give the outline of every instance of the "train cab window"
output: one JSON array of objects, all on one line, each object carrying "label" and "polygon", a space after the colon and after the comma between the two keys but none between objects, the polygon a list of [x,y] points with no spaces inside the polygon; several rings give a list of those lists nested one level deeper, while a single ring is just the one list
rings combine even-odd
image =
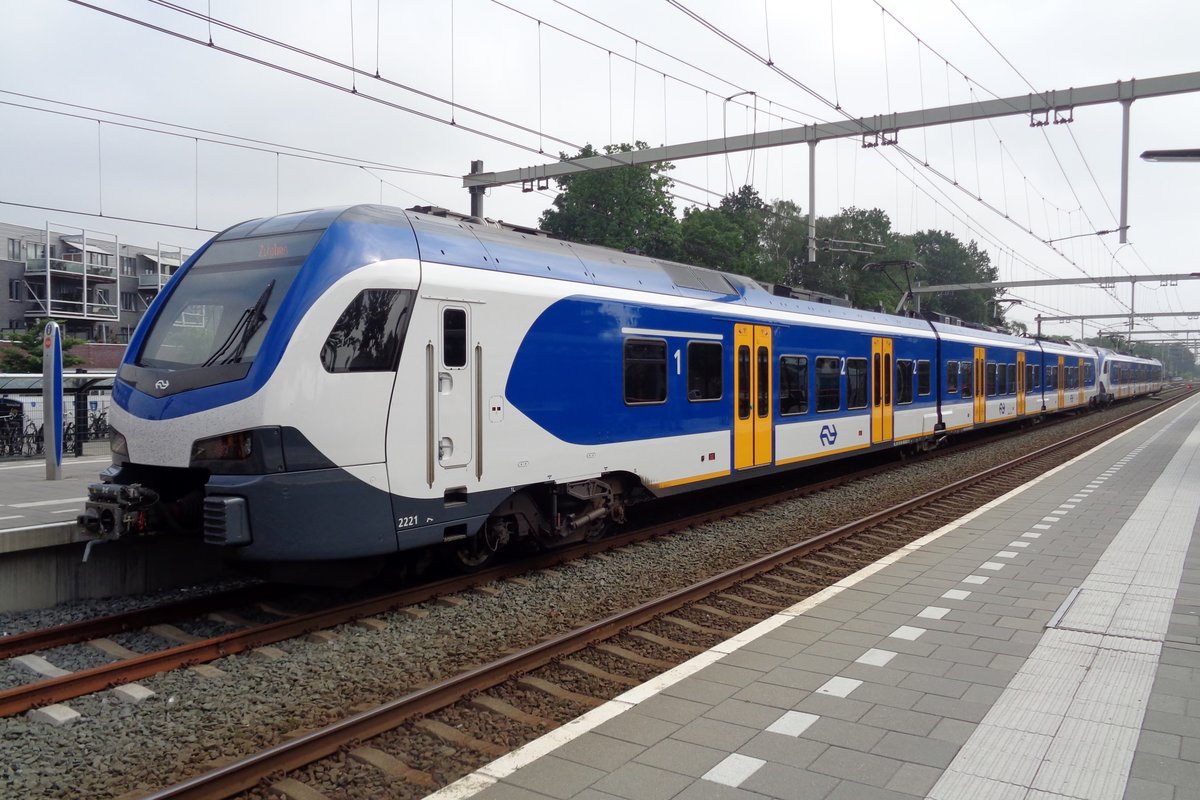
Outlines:
[{"label": "train cab window", "polygon": [[995,396],[997,393],[997,365],[991,361],[986,364],[985,382],[986,396]]},{"label": "train cab window", "polygon": [[1017,383],[1017,365],[1013,364],[1009,364],[1007,367],[1007,394],[1015,394],[1018,388]]},{"label": "train cab window", "polygon": [[780,358],[779,399],[781,416],[788,416],[808,413],[808,367],[807,358],[803,356],[783,356]]},{"label": "train cab window", "polygon": [[847,409],[866,408],[868,403],[867,378],[868,372],[866,359],[858,358],[847,358],[846,363],[847,389]]},{"label": "train cab window", "polygon": [[817,412],[822,412],[839,410],[841,406],[840,375],[840,359],[832,357],[818,357],[816,361],[817,401]]},{"label": "train cab window", "polygon": [[948,394],[954,394],[958,393],[959,387],[959,363],[956,361],[949,361],[946,365],[946,390]]},{"label": "train cab window", "polygon": [[723,348],[719,343],[697,342],[689,342],[687,352],[687,365],[688,399],[693,402],[719,400],[723,395],[723,371],[722,362]]},{"label": "train cab window", "polygon": [[350,302],[330,331],[320,353],[322,365],[329,373],[395,371],[404,341],[413,294],[412,290],[380,289],[369,289],[361,292]]},{"label": "train cab window", "polygon": [[928,360],[919,360],[916,367],[917,393],[920,396],[927,396],[931,394],[930,363]]},{"label": "train cab window", "polygon": [[1033,393],[1039,386],[1037,373],[1038,369],[1037,365],[1026,364],[1025,369],[1025,394]]},{"label": "train cab window", "polygon": [[467,315],[465,309],[459,308],[444,308],[443,313],[443,365],[448,368],[458,368],[465,367],[467,362]]},{"label": "train cab window", "polygon": [[895,404],[900,405],[913,403],[913,360],[895,360],[896,369],[895,390]]},{"label": "train cab window", "polygon": [[961,376],[962,397],[965,399],[973,397],[974,387],[974,375],[973,362],[965,361],[961,363],[960,378]]},{"label": "train cab window", "polygon": [[665,341],[659,340],[627,339],[624,345],[624,398],[626,404],[648,404],[665,402],[667,395],[667,347]]}]

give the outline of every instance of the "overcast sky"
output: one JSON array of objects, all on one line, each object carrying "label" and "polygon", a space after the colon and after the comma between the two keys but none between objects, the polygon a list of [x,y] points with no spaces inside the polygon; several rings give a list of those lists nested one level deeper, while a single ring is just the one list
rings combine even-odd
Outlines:
[{"label": "overcast sky", "polygon": [[[1200,3],[935,0],[597,0],[174,0],[93,0],[92,7],[63,0],[0,0],[4,37],[0,60],[0,220],[34,226],[81,226],[139,244],[199,245],[215,231],[246,219],[308,208],[363,202],[470,209],[460,178],[474,158],[497,171],[547,162],[586,143],[674,144],[839,119],[830,103],[857,117],[1026,94],[1196,71]],[[816,212],[825,216],[850,206],[883,209],[901,234],[935,227],[981,244],[1007,280],[1200,271],[1193,236],[1200,205],[1200,164],[1146,163],[1137,157],[1145,149],[1200,147],[1199,93],[1135,102],[1132,111],[1128,246],[1114,235],[1075,237],[1048,247],[1044,240],[1118,227],[1121,114],[1118,104],[1074,109],[1074,122],[1033,128],[1027,115],[900,133],[900,147],[864,149],[856,138],[818,145]],[[808,208],[808,147],[803,146],[677,162],[677,208],[710,202],[747,181],[767,200],[786,198]],[[1026,302],[1009,315],[1032,325],[1035,315],[1127,312],[1129,285],[1111,290],[1075,287],[1010,291]],[[485,199],[486,216],[533,226],[554,195],[497,187]],[[1175,285],[1139,284],[1135,298],[1138,312],[1200,311],[1200,281]],[[1138,323],[1139,328],[1198,328],[1197,320],[1166,317]],[[1080,334],[1077,323],[1046,323],[1045,332]],[[722,38],[685,12],[691,11],[750,52]],[[1089,323],[1085,333],[1126,324],[1113,320]]]}]

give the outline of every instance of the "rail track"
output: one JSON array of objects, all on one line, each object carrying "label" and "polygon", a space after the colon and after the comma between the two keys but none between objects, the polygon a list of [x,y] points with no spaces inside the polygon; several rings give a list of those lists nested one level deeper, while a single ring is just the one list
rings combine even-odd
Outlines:
[{"label": "rail track", "polygon": [[[743,500],[680,517],[668,504],[653,513],[667,519],[648,523],[599,541],[560,548],[469,575],[452,577],[307,613],[288,615],[281,619],[139,655],[127,653],[120,660],[0,691],[0,718],[52,703],[57,703],[180,668],[206,663],[354,621],[420,604],[541,569],[546,569],[594,554],[614,550],[676,531],[747,513],[764,507],[829,490],[895,468],[894,460],[851,470],[844,461],[835,466],[845,472],[825,480],[778,490],[771,479],[754,485]],[[28,632],[0,639],[0,660],[73,643],[93,641],[111,635],[208,613],[218,609],[277,598],[279,589],[271,586],[252,586],[186,601],[127,612],[49,629]],[[934,452],[922,454],[911,461],[943,457],[957,451],[982,446],[1017,434],[1016,430],[991,431]]]},{"label": "rail track", "polygon": [[[345,775],[351,762],[386,772],[394,797],[421,796],[662,671],[768,617],[1013,488],[1095,444],[1097,440],[1159,412],[1189,395],[1181,395],[971,476],[681,589],[469,670],[151,794],[148,800],[175,798],[226,798],[251,789],[255,796],[302,793],[306,785],[321,785],[331,775]],[[432,737],[455,745],[440,763],[426,741]],[[379,746],[356,746],[379,736]],[[475,761],[463,760],[462,752],[475,753]]]}]

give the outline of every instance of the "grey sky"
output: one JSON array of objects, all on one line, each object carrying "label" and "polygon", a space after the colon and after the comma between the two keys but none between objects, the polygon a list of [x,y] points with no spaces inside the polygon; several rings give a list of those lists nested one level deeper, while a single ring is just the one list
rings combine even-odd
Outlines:
[{"label": "grey sky", "polygon": [[[638,139],[657,146],[837,118],[835,111],[726,42],[665,0],[504,0],[324,0],[177,0],[178,6],[388,78],[392,85],[267,44],[145,0],[94,0],[95,5],[202,40],[199,45],[63,0],[0,0],[5,42],[0,61],[0,201],[174,224],[166,228],[12,205],[0,206],[2,219],[40,227],[48,220],[116,234],[131,242],[199,245],[212,229],[281,211],[357,202],[431,203],[466,212],[469,200],[458,179],[474,158],[497,171],[541,162],[581,144]],[[1136,102],[1133,107],[1129,246],[1119,247],[1116,235],[1067,240],[1055,252],[1039,240],[1117,226],[1120,113],[1118,105],[1076,109],[1073,124],[1032,128],[1024,116],[900,134],[915,163],[892,148],[863,149],[855,139],[820,145],[817,151],[817,214],[830,214],[846,206],[881,207],[900,233],[935,227],[986,246],[1005,279],[1200,271],[1191,240],[1200,164],[1150,164],[1136,158],[1145,149],[1200,146],[1200,94]],[[686,7],[855,117],[1023,94],[1030,88],[1057,89],[1195,71],[1200,4],[1192,2],[983,2],[979,0],[724,0],[682,0]],[[766,199],[788,198],[807,208],[807,147],[680,162],[677,206],[710,201],[750,179]],[[1009,314],[1029,323],[1036,313],[1118,313],[1126,308],[1099,288],[1014,291],[1031,303]],[[117,126],[118,117],[22,98],[15,93],[264,141],[253,151],[207,141],[209,133],[174,137]],[[533,225],[553,194],[494,188],[484,202],[487,216]],[[1200,310],[1200,285],[1138,288],[1138,311]],[[424,175],[299,159],[280,145],[433,173]],[[205,46],[210,36],[216,45],[310,75],[354,95]],[[1194,320],[1155,319],[1158,328],[1195,327]],[[70,111],[83,119],[41,113],[17,105]],[[925,159],[962,188],[941,180],[921,165]],[[397,109],[396,105],[456,123],[455,127]],[[484,138],[465,129],[476,128],[521,146]],[[480,117],[472,108],[543,135]],[[1078,322],[1046,329],[1079,335]],[[456,105],[413,94],[393,84],[408,86]],[[664,51],[713,74],[707,75],[657,52]],[[614,32],[570,10],[572,6],[619,31]],[[987,209],[976,195],[1012,218]]]}]

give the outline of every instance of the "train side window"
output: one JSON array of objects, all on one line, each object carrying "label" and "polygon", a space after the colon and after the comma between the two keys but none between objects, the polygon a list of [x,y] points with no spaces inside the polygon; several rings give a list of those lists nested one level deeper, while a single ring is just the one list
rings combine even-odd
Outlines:
[{"label": "train side window", "polygon": [[786,416],[804,414],[808,412],[808,365],[806,356],[781,356],[780,361],[780,385],[779,390],[780,416]]},{"label": "train side window", "polygon": [[847,409],[866,408],[868,403],[867,378],[868,373],[867,364],[867,359],[859,358],[847,358],[846,363],[847,387]]},{"label": "train side window", "polygon": [[667,395],[667,346],[664,340],[627,339],[624,345],[624,399],[626,404],[649,404],[665,402]]},{"label": "train side window", "polygon": [[1007,393],[1007,371],[1004,364],[998,364],[996,368],[996,394],[1002,396]]},{"label": "train side window", "polygon": [[1093,386],[1095,383],[1095,365],[1092,361],[1085,363],[1085,375],[1084,380],[1085,386]]},{"label": "train side window", "polygon": [[946,365],[946,390],[948,394],[956,394],[959,389],[959,362],[955,361],[948,361]]},{"label": "train side window", "polygon": [[1026,364],[1025,369],[1025,393],[1028,394],[1032,393],[1037,387],[1037,365]]},{"label": "train side window", "polygon": [[723,386],[722,345],[718,343],[698,342],[688,342],[687,363],[688,399],[693,402],[719,400],[723,395]]},{"label": "train side window", "polygon": [[1017,391],[1017,365],[1013,364],[1007,365],[1008,386],[1007,386],[1009,394],[1015,394]]},{"label": "train side window", "polygon": [[838,358],[830,357],[817,357],[816,362],[817,398],[817,412],[823,412],[839,410],[841,406],[840,375],[840,362]]},{"label": "train side window", "polygon": [[986,396],[995,396],[997,393],[997,371],[995,362],[986,362],[985,389]]},{"label": "train side window", "polygon": [[413,292],[409,290],[383,289],[369,289],[361,292],[349,303],[330,331],[320,353],[321,362],[326,371],[334,373],[394,371],[397,367],[405,336]]},{"label": "train side window", "polygon": [[910,404],[913,400],[913,361],[896,359],[895,363],[896,367],[895,374],[895,404]]},{"label": "train side window", "polygon": [[916,373],[917,381],[917,394],[920,396],[927,396],[931,394],[930,363],[928,360],[919,360],[917,363]]},{"label": "train side window", "polygon": [[768,347],[758,347],[757,352],[757,416],[764,419],[770,415],[770,359]]},{"label": "train side window", "polygon": [[961,375],[962,397],[965,399],[973,397],[974,375],[973,362],[965,361],[961,363]]},{"label": "train side window", "polygon": [[751,408],[751,377],[750,350],[747,345],[738,346],[737,355],[737,410],[739,419],[745,420],[750,418]]},{"label": "train side window", "polygon": [[465,367],[467,362],[467,341],[466,310],[459,308],[445,308],[443,312],[443,365],[448,368],[458,368]]}]

